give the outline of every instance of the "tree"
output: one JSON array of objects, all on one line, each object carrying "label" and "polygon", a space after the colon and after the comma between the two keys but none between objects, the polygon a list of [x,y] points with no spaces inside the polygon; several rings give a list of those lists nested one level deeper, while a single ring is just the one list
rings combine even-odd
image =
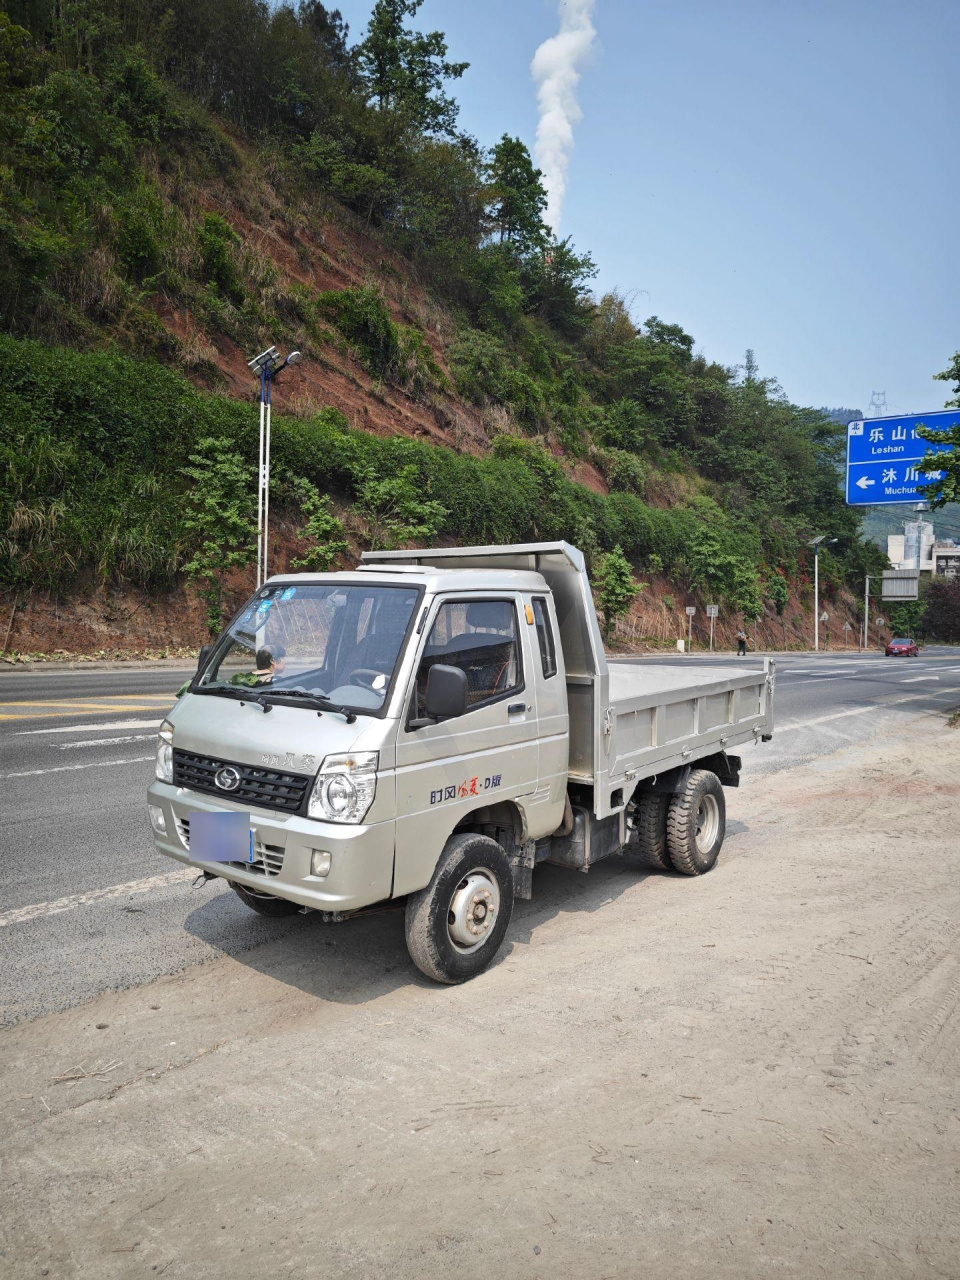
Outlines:
[{"label": "tree", "polygon": [[377,0],[369,22],[366,37],[357,50],[358,62],[370,95],[381,110],[395,112],[404,123],[419,131],[454,136],[458,107],[454,99],[443,93],[444,80],[461,78],[470,63],[451,63],[446,60],[447,46],[443,33],[438,31],[424,34],[406,29],[403,24],[404,18],[415,16],[424,0]]},{"label": "tree", "polygon": [[902,602],[894,605],[890,605],[887,611],[889,627],[893,636],[909,636],[916,639],[917,634],[925,634],[925,618],[926,600],[924,596],[915,600]]},{"label": "tree", "polygon": [[303,556],[291,561],[291,568],[323,573],[329,571],[338,557],[349,550],[345,527],[333,510],[329,496],[320,494],[316,488],[303,478],[298,477],[293,480],[293,490],[299,501],[305,524],[296,532],[299,539],[310,539],[312,543]]},{"label": "tree", "polygon": [[935,510],[948,504],[960,501],[960,422],[942,430],[921,427],[916,434],[929,443],[954,446],[950,451],[928,452],[919,469],[930,478],[930,483],[919,490]]},{"label": "tree", "polygon": [[[950,452],[931,452],[926,455],[920,469],[925,474],[931,477],[931,483],[920,490],[934,510],[953,502],[960,502],[960,422],[944,430],[921,428],[917,434],[928,443],[954,446]],[[947,408],[960,407],[960,350],[954,356],[948,368],[933,376],[938,380],[955,382],[954,397],[945,402]]]},{"label": "tree", "polygon": [[207,437],[200,440],[182,474],[194,482],[182,524],[188,533],[193,535],[194,549],[192,558],[184,566],[185,573],[206,605],[210,634],[217,634],[223,627],[223,604],[225,580],[228,571],[249,566],[256,554],[256,527],[253,517],[254,501],[251,491],[252,471],[225,440]]},{"label": "tree", "polygon": [[785,610],[789,600],[789,590],[785,579],[781,574],[777,573],[768,580],[766,587],[766,596],[774,606],[776,614],[781,620],[784,642],[784,649],[786,649],[786,633]]},{"label": "tree", "polygon": [[512,138],[505,133],[494,148],[487,172],[492,203],[490,217],[500,244],[509,243],[520,257],[544,248],[549,234],[542,217],[547,203],[547,195],[542,183],[542,171],[534,167],[527,146],[518,138]]},{"label": "tree", "polygon": [[947,369],[935,375],[935,379],[948,382],[952,381],[956,384],[953,389],[954,397],[947,401],[945,407],[960,407],[960,350],[954,354],[950,364]]},{"label": "tree", "polygon": [[598,271],[589,253],[580,255],[574,251],[570,237],[550,244],[542,255],[530,260],[527,266],[525,288],[529,308],[560,333],[569,337],[581,337],[589,329],[593,309],[589,296],[588,282]]},{"label": "tree", "polygon": [[366,519],[372,549],[395,549],[411,542],[428,542],[435,538],[449,512],[441,503],[420,497],[423,488],[415,464],[404,466],[395,476],[381,478],[372,468],[361,472],[356,501],[357,510]]},{"label": "tree", "polygon": [[647,586],[633,579],[631,567],[621,547],[618,543],[601,561],[597,581],[599,592],[599,602],[603,617],[604,638],[608,640],[614,621],[627,613],[634,599]]},{"label": "tree", "polygon": [[930,583],[925,599],[924,632],[933,638],[952,643],[960,641],[960,578],[938,578]]},{"label": "tree", "polygon": [[[644,328],[649,339],[655,343],[665,343],[675,351],[678,359],[684,363],[688,363],[691,359],[694,342],[693,337],[685,333],[680,325],[663,322],[656,316],[651,316],[645,323]],[[748,351],[747,356],[752,359],[753,353]]]}]

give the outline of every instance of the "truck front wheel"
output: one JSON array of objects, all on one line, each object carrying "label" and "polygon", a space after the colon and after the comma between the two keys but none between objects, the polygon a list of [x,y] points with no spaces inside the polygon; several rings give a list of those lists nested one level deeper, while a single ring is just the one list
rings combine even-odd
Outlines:
[{"label": "truck front wheel", "polygon": [[510,922],[514,897],[512,868],[502,847],[491,838],[475,833],[457,833],[447,843],[428,887],[407,897],[405,928],[408,951],[416,966],[427,976],[447,985],[461,983],[483,971],[498,951]]},{"label": "truck front wheel", "polygon": [[717,860],[725,835],[725,800],[721,783],[716,775],[708,770],[696,769],[691,771],[683,788],[671,797],[667,814],[666,833],[667,851],[674,869],[681,874],[700,875],[711,869]]}]

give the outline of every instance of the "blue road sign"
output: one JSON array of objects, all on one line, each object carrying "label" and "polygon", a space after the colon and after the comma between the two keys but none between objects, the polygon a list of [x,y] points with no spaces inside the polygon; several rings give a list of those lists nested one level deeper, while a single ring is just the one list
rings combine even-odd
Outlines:
[{"label": "blue road sign", "polygon": [[847,425],[846,502],[851,505],[903,504],[925,500],[920,488],[942,477],[936,469],[924,474],[919,468],[925,454],[950,451],[954,446],[931,444],[916,435],[921,426],[942,431],[960,423],[960,408],[925,414],[853,420]]}]

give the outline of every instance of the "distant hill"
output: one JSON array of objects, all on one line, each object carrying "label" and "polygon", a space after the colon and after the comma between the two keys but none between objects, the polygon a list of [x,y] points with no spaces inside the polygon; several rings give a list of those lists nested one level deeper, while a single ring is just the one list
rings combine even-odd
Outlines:
[{"label": "distant hill", "polygon": [[[864,536],[886,550],[886,539],[889,534],[902,534],[904,521],[915,519],[914,504],[898,504],[884,507],[876,507],[867,509],[863,527]],[[924,517],[925,520],[932,520],[937,538],[950,538],[960,541],[960,505],[951,504]]]},{"label": "distant hill", "polygon": [[841,424],[845,424],[853,420],[865,417],[861,408],[835,408],[821,407],[818,412],[823,416]]}]

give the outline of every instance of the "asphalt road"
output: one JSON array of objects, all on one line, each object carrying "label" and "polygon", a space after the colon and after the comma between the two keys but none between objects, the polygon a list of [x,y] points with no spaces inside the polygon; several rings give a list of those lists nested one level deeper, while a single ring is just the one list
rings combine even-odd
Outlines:
[{"label": "asphalt road", "polygon": [[[190,873],[155,852],[145,813],[145,791],[152,774],[156,729],[189,670],[0,673],[0,934],[5,962],[0,980],[0,1023],[7,1024],[74,1005],[108,989],[129,987],[226,953],[238,955],[301,926],[300,920],[268,921],[250,913],[228,889],[213,885],[193,888]],[[745,786],[763,786],[772,775],[856,742],[888,738],[917,718],[960,708],[960,648],[936,647],[913,659],[884,659],[880,654],[787,655],[778,661],[775,741],[743,749]],[[568,891],[567,872],[543,867],[534,890],[561,897]],[[737,839],[735,794],[729,801],[729,840]],[[711,658],[713,665],[742,665],[755,659]],[[703,657],[638,659],[699,664]]]}]

